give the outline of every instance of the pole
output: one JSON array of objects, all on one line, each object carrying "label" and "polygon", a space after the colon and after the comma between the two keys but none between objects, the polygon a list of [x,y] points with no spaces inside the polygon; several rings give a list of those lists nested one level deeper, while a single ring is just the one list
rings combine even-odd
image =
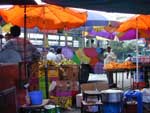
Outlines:
[{"label": "pole", "polygon": [[136,17],[136,27],[137,25],[136,30],[136,82],[140,81],[138,79],[139,71],[139,67],[138,69],[139,65],[138,67],[139,63],[139,61],[138,57],[139,57],[138,44],[138,19]]},{"label": "pole", "polygon": [[27,77],[27,72],[26,61],[25,57],[26,59],[26,40],[27,36],[26,27],[26,6],[27,8],[26,4],[26,0],[25,0],[24,9],[24,60],[23,58],[24,62],[24,69],[25,77]]}]

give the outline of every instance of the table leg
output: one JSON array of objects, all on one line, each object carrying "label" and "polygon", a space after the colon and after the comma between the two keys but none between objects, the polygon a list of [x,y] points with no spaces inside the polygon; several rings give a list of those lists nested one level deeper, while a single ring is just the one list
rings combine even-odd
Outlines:
[{"label": "table leg", "polygon": [[117,86],[117,71],[115,75],[116,83],[116,88]]},{"label": "table leg", "polygon": [[124,72],[122,72],[122,90],[124,87]]}]

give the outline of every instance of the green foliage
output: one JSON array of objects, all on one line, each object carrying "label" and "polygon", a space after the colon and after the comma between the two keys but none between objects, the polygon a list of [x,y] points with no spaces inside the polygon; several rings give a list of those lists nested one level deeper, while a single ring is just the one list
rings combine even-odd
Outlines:
[{"label": "green foliage", "polygon": [[125,42],[112,41],[111,40],[110,45],[113,51],[117,56],[117,59],[120,61],[124,61],[124,60],[130,52],[131,55],[131,53],[135,53],[136,47],[136,42],[135,41]]}]

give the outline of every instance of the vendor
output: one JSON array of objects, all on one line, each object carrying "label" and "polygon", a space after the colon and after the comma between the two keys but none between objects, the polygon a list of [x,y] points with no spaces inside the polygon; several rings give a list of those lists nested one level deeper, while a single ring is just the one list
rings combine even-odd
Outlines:
[{"label": "vendor", "polygon": [[56,52],[56,61],[57,63],[61,62],[64,58],[64,55],[62,53],[62,48],[58,48]]},{"label": "vendor", "polygon": [[128,54],[127,59],[126,57],[125,61],[131,61],[132,59],[132,58],[131,54]]},{"label": "vendor", "polygon": [[[17,52],[18,52],[21,57],[22,61],[32,61],[40,59],[40,53],[35,46],[34,47],[30,41],[26,39],[26,49],[24,49],[24,44],[25,46],[24,41],[24,39],[19,37],[19,36],[21,32],[21,31],[20,27],[19,27],[15,25],[16,26],[12,26],[10,29],[10,33],[12,37],[11,39],[7,41],[5,45],[4,45],[2,49],[3,51],[9,49],[11,49]],[[26,50],[26,52],[23,51]]]},{"label": "vendor", "polygon": [[[115,54],[114,53],[113,51],[112,53],[111,47],[107,47],[107,52],[106,56],[104,60],[104,65],[105,65],[113,61],[116,61],[116,57],[117,58]],[[112,72],[108,72],[107,75],[109,86],[110,88],[115,87],[116,87],[114,83],[113,77],[113,73]]]},{"label": "vendor", "polygon": [[56,61],[56,56],[54,48],[50,48],[47,55],[47,60]]}]

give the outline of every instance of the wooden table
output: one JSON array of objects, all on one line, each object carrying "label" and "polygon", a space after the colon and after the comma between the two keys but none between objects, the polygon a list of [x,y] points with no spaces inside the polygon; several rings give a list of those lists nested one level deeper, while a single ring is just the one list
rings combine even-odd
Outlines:
[{"label": "wooden table", "polygon": [[135,69],[109,69],[105,70],[106,74],[109,73],[115,73],[115,79],[116,81],[115,82],[117,87],[117,73],[122,73],[122,90],[124,87],[124,72],[128,72],[126,73],[132,72],[137,70]]}]

